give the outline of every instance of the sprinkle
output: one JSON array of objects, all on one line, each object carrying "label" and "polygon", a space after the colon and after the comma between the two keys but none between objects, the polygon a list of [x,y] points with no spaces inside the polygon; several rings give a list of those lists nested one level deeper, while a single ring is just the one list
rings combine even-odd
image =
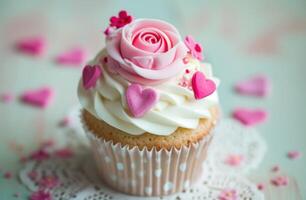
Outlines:
[{"label": "sprinkle", "polygon": [[256,109],[240,108],[236,108],[233,113],[232,115],[233,117],[234,118],[239,121],[243,124],[247,126],[253,126],[257,124],[265,122],[267,118],[267,114],[268,115],[266,111],[262,109]]},{"label": "sprinkle", "polygon": [[218,197],[219,200],[234,200],[238,199],[238,196],[236,190],[231,190],[225,189],[222,191],[221,192]]},{"label": "sprinkle", "polygon": [[33,37],[29,38],[25,38],[17,42],[16,46],[17,50],[23,53],[24,53],[35,56],[39,56],[43,54],[45,50],[46,43],[44,38],[40,37]]},{"label": "sprinkle", "polygon": [[271,170],[273,172],[277,172],[281,169],[280,168],[277,164],[276,166],[273,166]]},{"label": "sprinkle", "polygon": [[271,184],[272,184],[277,187],[280,186],[284,186],[288,185],[289,179],[288,181],[288,177],[284,176],[280,176],[276,177],[272,179],[271,180]]},{"label": "sprinkle", "polygon": [[113,27],[120,28],[132,22],[133,18],[132,16],[128,15],[127,11],[123,10],[121,10],[118,14],[118,16],[112,16],[110,19],[110,26]]},{"label": "sprinkle", "polygon": [[257,185],[257,189],[261,191],[264,190],[265,187],[263,183],[258,183]]},{"label": "sprinkle", "polygon": [[9,92],[4,93],[0,94],[0,101],[4,103],[11,103],[13,101],[14,97],[14,95]]},{"label": "sprinkle", "polygon": [[69,158],[73,156],[74,154],[74,153],[70,148],[66,147],[67,148],[63,148],[55,151],[55,155],[58,157],[62,158],[66,159],[64,158]]},{"label": "sprinkle", "polygon": [[85,61],[86,57],[86,53],[84,49],[80,48],[74,48],[60,54],[56,57],[56,61],[58,64],[69,65],[80,65]]},{"label": "sprinkle", "polygon": [[187,69],[186,68],[185,73],[189,74],[187,73],[190,73],[190,71],[191,70]]},{"label": "sprinkle", "polygon": [[54,95],[54,91],[52,88],[48,87],[43,87],[38,89],[25,91],[21,96],[21,100],[22,102],[36,107],[45,108],[52,102]]},{"label": "sprinkle", "polygon": [[[202,48],[201,44],[197,43],[192,36],[188,35],[187,37],[186,35],[184,42],[193,57],[201,61],[202,60],[203,60],[202,52]],[[184,63],[184,60],[183,61]]]},{"label": "sprinkle", "polygon": [[271,89],[271,84],[267,76],[263,75],[255,75],[255,76],[248,78],[250,79],[240,81],[235,85],[235,89],[237,93],[244,95],[247,95],[259,97],[265,97],[270,93]]},{"label": "sprinkle", "polygon": [[287,156],[288,158],[293,160],[297,159],[301,157],[301,153],[299,151],[293,150],[294,151],[289,151],[287,154]]},{"label": "sprinkle", "polygon": [[226,158],[225,163],[231,166],[239,166],[244,159],[245,158],[241,155],[230,155]]},{"label": "sprinkle", "polygon": [[46,150],[42,148],[43,149],[40,149],[36,151],[35,151],[30,155],[30,159],[33,160],[40,161],[44,160],[49,159],[50,155]]},{"label": "sprinkle", "polygon": [[39,186],[42,188],[45,188],[52,189],[58,186],[60,182],[58,178],[54,176],[47,176],[43,177],[39,182]]},{"label": "sprinkle", "polygon": [[183,63],[186,64],[190,63],[189,62],[189,58],[188,57],[184,57],[183,59]]},{"label": "sprinkle", "polygon": [[41,190],[34,192],[30,195],[29,199],[32,200],[52,200],[52,198],[50,192]]},{"label": "sprinkle", "polygon": [[8,171],[4,173],[3,176],[5,179],[11,179],[13,175],[11,172]]}]

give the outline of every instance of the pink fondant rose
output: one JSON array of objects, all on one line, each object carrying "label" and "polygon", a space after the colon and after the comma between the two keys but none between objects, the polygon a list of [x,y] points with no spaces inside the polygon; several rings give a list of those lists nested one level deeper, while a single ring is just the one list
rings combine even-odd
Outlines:
[{"label": "pink fondant rose", "polygon": [[187,54],[188,50],[175,27],[172,25],[163,21],[150,19],[138,19],[126,25],[122,28],[117,30],[106,38],[106,47],[109,57],[109,66],[113,72],[114,70],[129,81],[146,85],[158,83],[172,77],[182,70],[184,69],[183,59]]}]

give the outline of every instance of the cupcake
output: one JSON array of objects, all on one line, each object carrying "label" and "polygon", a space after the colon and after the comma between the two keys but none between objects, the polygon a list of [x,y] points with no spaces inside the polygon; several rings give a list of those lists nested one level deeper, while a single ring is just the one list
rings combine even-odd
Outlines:
[{"label": "cupcake", "polygon": [[81,116],[83,125],[90,141],[93,152],[101,177],[106,184],[118,191],[137,196],[161,196],[179,192],[189,187],[197,181],[202,174],[202,166],[207,154],[207,149],[212,138],[212,131],[218,120],[219,112],[219,107],[217,91],[218,79],[213,77],[211,64],[202,62],[202,47],[191,36],[187,36],[183,39],[175,27],[165,21],[154,19],[135,19],[124,11],[120,11],[118,16],[110,17],[110,25],[105,32],[106,47],[100,51],[95,58],[84,67],[78,90],[78,97],[83,108]]}]

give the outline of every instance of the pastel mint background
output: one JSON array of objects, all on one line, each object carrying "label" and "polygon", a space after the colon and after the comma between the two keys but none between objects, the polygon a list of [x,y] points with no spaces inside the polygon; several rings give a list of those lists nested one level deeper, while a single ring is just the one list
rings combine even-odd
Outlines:
[{"label": "pastel mint background", "polygon": [[[56,100],[51,106],[44,110],[33,108],[22,104],[17,101],[10,104],[0,103],[0,165],[1,169],[0,178],[0,200],[16,199],[12,196],[16,191],[21,193],[20,199],[25,199],[29,192],[14,179],[8,180],[2,178],[1,173],[7,170],[17,173],[21,166],[18,162],[16,153],[11,150],[10,145],[13,142],[24,145],[24,151],[28,152],[37,145],[38,138],[42,136],[46,138],[59,135],[58,122],[73,106],[78,104],[76,96],[76,88],[80,75],[80,69],[71,69],[58,66],[53,62],[54,55],[77,45],[86,48],[92,57],[104,44],[103,31],[107,25],[108,18],[117,13],[121,9],[127,9],[134,17],[158,18],[171,22],[179,29],[182,35],[190,34],[203,44],[206,60],[212,63],[214,67],[214,72],[222,81],[219,90],[224,116],[229,116],[231,111],[238,106],[256,107],[268,109],[269,115],[269,120],[256,128],[264,135],[268,145],[268,152],[261,166],[254,174],[258,180],[265,179],[273,165],[278,164],[284,172],[295,178],[299,185],[302,195],[306,198],[306,125],[305,121],[306,111],[306,55],[306,0],[262,0],[254,1],[236,0],[232,1],[168,0],[140,1],[86,0],[54,0],[50,1],[30,0],[23,1],[15,0],[0,0],[0,93],[8,90],[17,95],[26,89],[35,88],[45,85],[54,87],[56,91]],[[233,85],[236,81],[258,73],[263,73],[270,77],[273,84],[272,94],[268,98],[262,99],[239,96],[233,92]],[[18,39],[33,35],[44,35],[48,41],[47,54],[41,58],[33,58],[16,53],[13,49],[14,42]],[[259,50],[251,53],[247,50],[251,43],[261,36],[269,33],[273,35],[264,41]],[[300,160],[291,161],[286,158],[286,151],[297,149],[304,154]]]}]

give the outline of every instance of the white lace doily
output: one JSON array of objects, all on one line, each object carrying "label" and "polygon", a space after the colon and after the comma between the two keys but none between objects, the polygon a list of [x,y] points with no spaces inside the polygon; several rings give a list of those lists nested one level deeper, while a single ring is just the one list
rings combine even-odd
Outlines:
[{"label": "white lace doily", "polygon": [[[266,151],[266,145],[259,133],[252,129],[245,128],[236,122],[228,119],[222,119],[215,131],[215,136],[210,149],[209,156],[203,169],[207,171],[207,175],[200,180],[199,183],[181,193],[165,197],[156,197],[146,198],[130,196],[114,191],[103,184],[100,180],[92,157],[89,148],[83,145],[87,142],[81,142],[82,145],[75,148],[74,156],[64,159],[53,155],[51,150],[51,157],[42,161],[28,161],[20,172],[20,178],[22,183],[32,191],[37,191],[40,177],[44,177],[50,175],[59,179],[59,185],[53,188],[49,189],[49,191],[55,199],[86,199],[90,200],[127,199],[150,199],[154,200],[161,199],[208,199],[217,200],[221,192],[226,189],[235,189],[238,199],[264,199],[263,195],[256,187],[256,185],[247,180],[244,175],[259,165]],[[232,165],[225,162],[229,155],[238,155],[242,158],[238,164]],[[29,176],[30,172],[35,172],[35,180]],[[83,134],[80,130],[76,130],[76,134]],[[78,126],[69,129],[70,132]],[[77,136],[78,140],[84,136]],[[73,144],[77,144],[76,140]]]}]

